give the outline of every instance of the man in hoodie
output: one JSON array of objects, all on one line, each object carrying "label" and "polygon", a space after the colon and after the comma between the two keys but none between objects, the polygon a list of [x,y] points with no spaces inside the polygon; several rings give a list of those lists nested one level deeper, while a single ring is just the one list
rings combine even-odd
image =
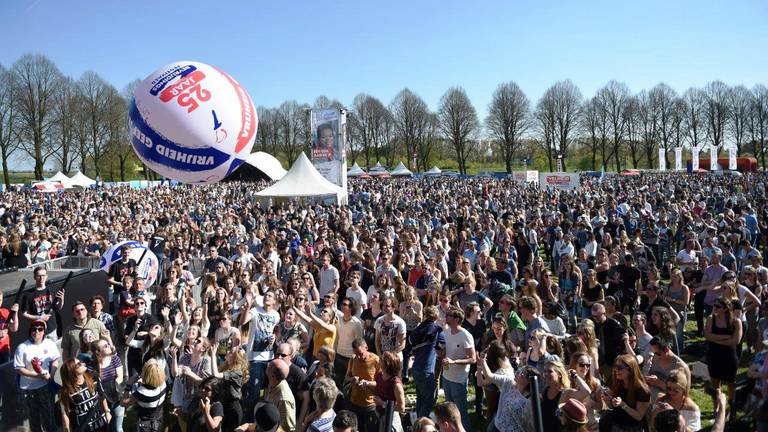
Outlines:
[{"label": "man in hoodie", "polygon": [[435,404],[436,378],[435,370],[437,351],[445,348],[445,335],[442,327],[435,323],[439,317],[437,306],[432,306],[425,308],[423,322],[413,330],[409,336],[414,358],[412,371],[417,398],[416,409],[418,417],[428,417]]}]

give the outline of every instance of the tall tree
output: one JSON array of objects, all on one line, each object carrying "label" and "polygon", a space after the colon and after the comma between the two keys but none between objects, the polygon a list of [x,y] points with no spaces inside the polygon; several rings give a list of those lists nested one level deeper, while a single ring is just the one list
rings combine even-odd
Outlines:
[{"label": "tall tree", "polygon": [[730,89],[728,97],[728,117],[727,128],[737,149],[737,156],[741,156],[742,152],[747,136],[747,125],[750,115],[750,105],[751,93],[745,86],[739,85]]},{"label": "tall tree", "polygon": [[658,119],[657,112],[654,106],[654,102],[649,93],[644,90],[637,95],[638,105],[638,110],[637,114],[642,142],[641,146],[645,155],[648,166],[653,168],[654,155],[658,139]]},{"label": "tall tree", "polygon": [[705,95],[701,89],[694,88],[690,88],[683,94],[683,99],[685,103],[685,120],[686,140],[691,148],[699,148],[703,146],[705,134],[705,118],[704,113]]},{"label": "tall tree", "polygon": [[52,129],[53,140],[57,149],[55,155],[59,167],[64,174],[69,174],[76,158],[75,139],[75,134],[76,120],[79,109],[76,84],[70,77],[63,77],[60,85],[54,95],[55,101],[53,110],[54,114],[54,124]]},{"label": "tall tree", "polygon": [[257,115],[259,120],[255,145],[256,148],[264,151],[275,156],[279,155],[280,143],[279,126],[276,121],[278,116],[275,109],[271,109],[260,106],[257,109]]},{"label": "tall tree", "polygon": [[625,114],[630,93],[629,89],[625,84],[614,81],[610,81],[607,85],[598,91],[597,96],[600,101],[601,107],[606,110],[606,115],[609,121],[612,138],[613,153],[617,172],[621,170],[621,157],[619,149],[626,133],[626,124],[627,118]]},{"label": "tall tree", "polygon": [[47,161],[55,152],[50,135],[54,122],[53,107],[55,100],[55,92],[61,82],[62,74],[54,63],[45,56],[37,54],[26,54],[14,63],[11,69],[16,106],[18,115],[17,132],[20,139],[20,148],[34,160],[34,172],[35,178],[42,179],[44,174],[44,166]]},{"label": "tall tree", "polygon": [[296,159],[302,150],[308,147],[307,137],[309,122],[309,106],[299,104],[294,100],[282,102],[276,113],[277,117],[277,124],[280,130],[281,147],[289,162],[291,162]]},{"label": "tall tree", "polygon": [[380,100],[367,94],[361,93],[356,96],[353,102],[354,120],[351,125],[355,130],[355,134],[360,142],[367,167],[371,166],[371,154],[373,151],[376,162],[382,156],[386,157],[384,146],[389,143],[386,141],[388,122],[391,115],[387,108],[382,104]]},{"label": "tall tree", "polygon": [[750,120],[748,124],[753,151],[754,156],[760,158],[762,167],[766,169],[766,157],[765,159],[768,129],[768,88],[761,84],[753,86],[750,107]]},{"label": "tall tree", "polygon": [[[629,96],[626,103],[626,106],[622,114],[624,118],[624,122],[626,129],[626,142],[627,146],[630,150],[630,155],[632,162],[634,168],[638,168],[640,161],[641,137],[642,137],[640,123],[640,102],[636,96]],[[651,164],[648,168],[652,168]]]},{"label": "tall tree", "polygon": [[[406,155],[408,168],[419,170],[419,159],[418,155],[420,146],[423,144],[429,131],[430,123],[430,113],[427,105],[420,96],[405,88],[398,93],[390,104],[389,110],[391,111],[396,137],[402,144]],[[414,166],[413,161],[417,161]]]},{"label": "tall tree", "polygon": [[86,122],[87,152],[88,157],[93,163],[97,177],[101,174],[101,159],[105,156],[109,142],[109,112],[112,105],[120,97],[113,87],[94,72],[88,71],[83,74],[77,84],[81,95]]},{"label": "tall tree", "polygon": [[524,93],[515,82],[502,83],[496,88],[489,106],[489,113],[486,119],[486,126],[492,138],[496,143],[504,159],[507,173],[512,173],[512,163],[519,150],[521,139],[529,127],[530,121],[530,102]]},{"label": "tall tree", "polygon": [[706,127],[709,143],[719,151],[724,144],[725,138],[726,124],[728,120],[729,112],[729,89],[727,85],[720,81],[714,81],[707,84],[704,89],[705,99],[704,112],[706,120]]},{"label": "tall tree", "polygon": [[652,109],[657,120],[657,128],[659,145],[664,151],[666,165],[669,166],[669,154],[671,146],[673,110],[675,109],[675,101],[677,94],[671,87],[664,83],[660,83],[650,90],[649,94]]},{"label": "tall tree", "polygon": [[587,146],[591,153],[591,166],[592,170],[597,170],[597,157],[599,151],[601,154],[601,167],[605,167],[606,155],[606,147],[608,128],[607,118],[605,114],[606,110],[603,110],[596,96],[585,101],[580,119],[581,129],[588,134],[587,141]]},{"label": "tall tree", "polygon": [[422,138],[418,141],[416,157],[417,157],[417,169],[420,169],[425,172],[431,168],[430,164],[433,151],[441,141],[439,122],[437,114],[429,112],[427,116],[425,131]]},{"label": "tall tree", "polygon": [[8,166],[9,159],[18,147],[18,140],[15,130],[18,113],[16,104],[13,93],[14,89],[11,73],[0,65],[0,158],[2,163],[3,175],[3,181],[7,189],[10,186],[10,180]]},{"label": "tall tree", "polygon": [[536,117],[543,136],[543,144],[549,160],[550,171],[553,169],[553,159],[560,154],[563,158],[563,169],[567,171],[567,156],[573,138],[572,136],[578,126],[578,122],[581,108],[582,96],[578,88],[569,80],[565,80],[556,83],[547,90],[537,104]]},{"label": "tall tree", "polygon": [[440,129],[452,146],[455,153],[461,174],[467,174],[467,160],[477,146],[476,135],[479,129],[479,123],[476,111],[463,88],[459,87],[451,87],[441,98],[438,114]]}]

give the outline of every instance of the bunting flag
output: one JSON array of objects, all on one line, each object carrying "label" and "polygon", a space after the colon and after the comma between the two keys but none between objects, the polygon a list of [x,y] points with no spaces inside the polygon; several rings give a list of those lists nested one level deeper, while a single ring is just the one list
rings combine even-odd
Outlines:
[{"label": "bunting flag", "polygon": [[666,161],[665,156],[666,154],[664,148],[659,147],[658,152],[658,164],[659,168],[657,168],[661,171],[665,171],[666,169]]},{"label": "bunting flag", "polygon": [[691,162],[691,170],[692,172],[696,172],[699,168],[699,148],[697,147],[692,147],[691,150],[692,155]]},{"label": "bunting flag", "polygon": [[737,165],[737,147],[735,146],[729,146],[728,150],[729,166],[729,170],[737,170],[738,166]]},{"label": "bunting flag", "polygon": [[718,156],[718,147],[714,145],[710,145],[710,171],[715,171],[719,169],[718,160],[717,162]]},{"label": "bunting flag", "polygon": [[675,159],[675,170],[682,170],[682,147],[677,147],[674,149]]}]

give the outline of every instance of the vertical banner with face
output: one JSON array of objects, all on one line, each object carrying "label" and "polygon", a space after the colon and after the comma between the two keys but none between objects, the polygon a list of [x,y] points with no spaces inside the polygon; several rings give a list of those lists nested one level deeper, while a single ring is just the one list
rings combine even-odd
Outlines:
[{"label": "vertical banner with face", "polygon": [[657,168],[661,171],[665,171],[666,169],[666,160],[665,158],[666,154],[665,149],[660,147],[658,150],[658,164],[659,168]]},{"label": "vertical banner with face", "polygon": [[717,158],[718,160],[718,147],[713,145],[710,145],[710,169],[711,171],[715,171],[719,169],[718,163]]},{"label": "vertical banner with face", "polygon": [[697,147],[692,147],[691,150],[692,154],[691,163],[691,168],[692,172],[698,171],[699,167],[699,148]]},{"label": "vertical banner with face", "polygon": [[682,147],[675,147],[674,151],[675,163],[675,170],[682,170]]},{"label": "vertical banner with face", "polygon": [[737,170],[738,166],[737,165],[737,147],[735,146],[729,146],[728,149],[729,166],[728,170]]},{"label": "vertical banner with face", "polygon": [[312,162],[316,169],[328,180],[346,190],[346,156],[345,135],[346,117],[344,113],[337,109],[324,109],[320,110],[312,110],[310,114],[310,124],[312,135]]}]

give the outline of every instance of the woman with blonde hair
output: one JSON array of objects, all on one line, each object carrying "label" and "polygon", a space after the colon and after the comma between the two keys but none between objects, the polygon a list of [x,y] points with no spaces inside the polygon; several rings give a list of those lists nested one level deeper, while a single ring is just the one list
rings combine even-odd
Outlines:
[{"label": "woman with blonde hair", "polygon": [[179,408],[183,411],[189,408],[189,404],[198,392],[199,384],[212,373],[212,363],[213,359],[209,356],[210,343],[207,337],[199,336],[195,340],[190,353],[183,353],[180,358],[176,358],[178,350],[175,346],[170,348],[171,359],[170,370],[171,374],[176,377],[172,394],[172,402],[175,407]]},{"label": "woman with blonde hair", "polygon": [[668,409],[676,409],[684,419],[688,430],[697,431],[702,428],[701,419],[701,411],[697,404],[689,397],[690,385],[685,372],[680,370],[672,370],[666,380],[666,394],[658,400],[652,414],[650,424],[654,424],[653,420],[658,412]]},{"label": "woman with blonde hair", "polygon": [[602,399],[612,411],[600,418],[601,428],[603,424],[612,425],[620,430],[642,430],[645,426],[645,418],[650,402],[650,391],[643,377],[636,359],[634,355],[625,354],[617,357],[613,366],[613,378],[611,388],[603,392]]},{"label": "woman with blonde hair", "polygon": [[599,375],[599,350],[598,348],[600,341],[597,340],[595,332],[594,322],[590,320],[582,320],[577,328],[576,335],[581,342],[585,345],[587,354],[591,357],[591,372],[595,375]]},{"label": "woman with blonde hair", "polygon": [[108,431],[111,415],[106,398],[102,396],[84,363],[77,359],[68,359],[61,369],[61,378],[62,386],[59,392],[60,401],[62,408],[62,425],[65,431],[72,430],[93,432],[98,431]]},{"label": "woman with blonde hair", "polygon": [[159,432],[163,430],[163,410],[166,393],[166,378],[164,369],[159,363],[154,360],[150,360],[143,365],[141,377],[132,390],[128,388],[124,392],[121,404],[125,406],[135,404],[137,408],[136,432]]},{"label": "woman with blonde hair", "polygon": [[676,268],[671,271],[670,279],[670,283],[667,289],[663,291],[664,298],[672,307],[676,311],[680,318],[676,328],[676,332],[678,340],[678,346],[681,351],[684,347],[684,331],[687,320],[687,307],[690,302],[691,294],[690,288],[685,283],[681,269]]},{"label": "woman with blonde hair", "polygon": [[315,283],[315,280],[311,272],[306,272],[302,273],[301,278],[301,282],[303,286],[306,290],[309,296],[306,302],[310,302],[316,305],[320,303],[320,298],[319,291]]},{"label": "woman with blonde hair", "polygon": [[[244,350],[237,346],[228,350],[225,357],[225,361],[220,371],[216,361],[212,361],[212,371],[211,375],[221,380],[220,399],[224,409],[223,428],[222,430],[226,431],[233,430],[243,422],[243,414],[241,402],[242,398],[242,387],[248,382],[249,370],[249,364]],[[218,343],[211,346],[211,357],[215,356],[218,351]]]},{"label": "woman with blonde hair", "polygon": [[336,324],[337,319],[336,314],[332,308],[324,308],[320,310],[319,316],[314,314],[309,304],[305,304],[305,310],[303,311],[294,305],[293,310],[299,318],[309,323],[314,330],[313,343],[312,359],[316,358],[319,351],[323,346],[333,347],[335,342],[337,329]]}]

